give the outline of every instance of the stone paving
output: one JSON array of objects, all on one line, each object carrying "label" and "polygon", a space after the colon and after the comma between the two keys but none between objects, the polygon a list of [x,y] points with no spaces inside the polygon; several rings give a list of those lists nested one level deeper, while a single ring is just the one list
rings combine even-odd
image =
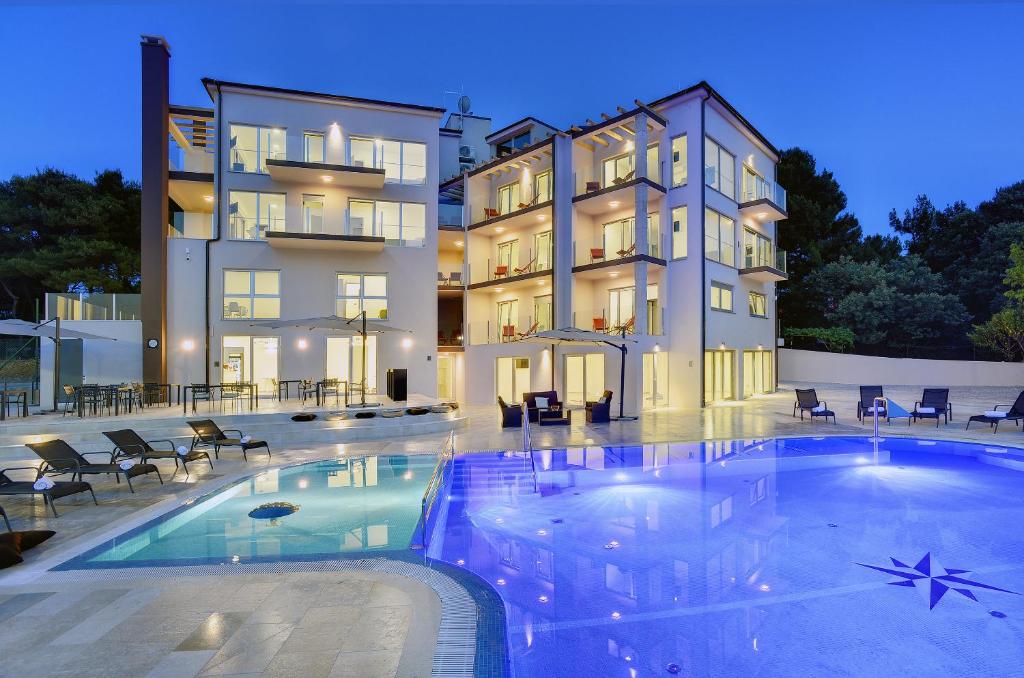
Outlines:
[{"label": "stone paving", "polygon": [[[165,486],[147,478],[137,480],[135,495],[111,480],[94,481],[99,507],[78,496],[58,501],[59,519],[50,516],[39,499],[5,498],[3,503],[16,529],[56,529],[55,538],[25,554],[26,562],[0,574],[0,675],[22,675],[28,665],[48,675],[107,676],[283,675],[322,676],[428,676],[441,605],[435,593],[423,584],[385,573],[344,572],[232,575],[179,578],[97,578],[68,583],[45,571],[110,533],[117,533],[175,506],[185,497],[269,466],[346,455],[434,453],[444,444],[445,434],[411,438],[348,444],[295,445],[286,450],[275,450],[273,459],[257,453],[245,464],[237,453],[225,452],[213,469],[194,463],[191,478],[162,461]],[[533,427],[534,448],[797,435],[870,435],[871,426],[858,423],[853,415],[858,394],[855,386],[817,384],[818,394],[838,415],[838,425],[792,417],[792,384],[777,393],[697,411],[669,410],[644,413],[638,421],[586,426],[582,412],[574,413],[571,427]],[[955,420],[947,426],[894,420],[884,434],[982,441],[1024,446],[1021,428],[1006,424],[996,435],[987,425],[963,431],[968,416],[1014,401],[1015,389],[955,388],[950,391]],[[522,446],[522,431],[499,429],[496,407],[467,407],[470,425],[456,434],[456,448],[461,451],[515,449]],[[891,388],[885,393],[909,410],[920,395],[920,388]]]}]

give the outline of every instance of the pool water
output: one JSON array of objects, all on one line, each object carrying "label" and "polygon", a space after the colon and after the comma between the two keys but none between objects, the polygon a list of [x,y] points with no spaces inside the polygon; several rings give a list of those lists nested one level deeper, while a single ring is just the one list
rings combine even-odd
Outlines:
[{"label": "pool water", "polygon": [[965,457],[983,446],[909,439],[883,440],[878,451],[864,438],[806,438],[555,450],[532,454],[499,453],[456,456],[447,489],[449,504],[429,543],[429,553],[488,580],[504,601],[514,676],[884,676],[1022,675],[1024,661],[1024,474]]},{"label": "pool water", "polygon": [[420,516],[420,501],[437,458],[432,454],[353,457],[305,464],[264,472],[218,491],[101,545],[65,564],[60,569],[162,565],[176,565],[328,558],[369,552],[407,550]]}]

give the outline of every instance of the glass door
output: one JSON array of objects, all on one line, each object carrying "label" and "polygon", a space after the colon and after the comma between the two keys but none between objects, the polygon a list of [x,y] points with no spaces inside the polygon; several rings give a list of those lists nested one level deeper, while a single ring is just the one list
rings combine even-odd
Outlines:
[{"label": "glass door", "polygon": [[222,342],[221,379],[221,383],[243,383],[249,380],[249,356],[250,336],[224,336]]},{"label": "glass door", "polygon": [[[362,378],[363,355],[362,357],[363,343],[362,337],[327,337],[327,345],[325,369],[325,377],[346,381],[353,387],[360,386]],[[377,386],[377,336],[367,336],[366,369],[367,393],[375,393]]]},{"label": "glass door", "polygon": [[326,353],[325,376],[329,378],[349,382],[351,376],[350,365],[351,337],[326,337]]},{"label": "glass door", "polygon": [[259,389],[261,396],[272,397],[276,392],[276,383],[279,373],[279,337],[224,336],[222,342],[221,383],[254,383]]},{"label": "glass door", "polygon": [[743,351],[743,369],[744,397],[772,392],[774,389],[772,352],[764,350]]},{"label": "glass door", "polygon": [[309,234],[319,234],[324,232],[323,228],[324,210],[324,196],[304,195],[302,204],[303,222],[303,232]]},{"label": "glass door", "polygon": [[668,406],[668,383],[667,354],[660,352],[643,353],[642,360],[642,408],[646,410]]},{"label": "glass door", "polygon": [[512,357],[498,357],[496,361],[496,377],[497,395],[508,404],[521,402],[522,394],[531,391],[530,380],[530,366],[528,358]]},{"label": "glass door", "polygon": [[628,333],[633,331],[632,325],[634,317],[635,287],[630,287],[609,290],[609,319],[610,327],[615,331],[620,333],[624,330]]},{"label": "glass door", "polygon": [[494,273],[496,277],[502,277],[512,275],[515,268],[518,267],[519,257],[519,242],[518,239],[497,244],[497,261]]},{"label": "glass door", "polygon": [[565,355],[565,383],[566,403],[573,405],[582,406],[587,401],[595,401],[603,395],[605,371],[604,360],[605,356],[601,353],[592,353],[581,355]]},{"label": "glass door", "polygon": [[538,296],[534,298],[534,316],[533,321],[536,331],[544,331],[552,329],[552,297],[550,294]]},{"label": "glass door", "polygon": [[704,397],[706,404],[724,400],[731,400],[735,398],[733,369],[735,352],[730,350],[707,350],[704,359],[705,382],[704,387]]},{"label": "glass door", "polygon": [[519,182],[515,182],[498,188],[498,210],[501,215],[507,214],[518,209],[518,206],[521,201],[520,187]]},{"label": "glass door", "polygon": [[455,360],[453,356],[449,355],[439,354],[437,358],[438,374],[438,398],[445,400],[455,400]]},{"label": "glass door", "polygon": [[630,218],[607,223],[603,225],[603,244],[606,257],[610,258],[613,253],[618,257],[625,257],[635,254],[635,239],[634,218]]},{"label": "glass door", "polygon": [[[365,348],[366,358],[366,393],[377,393],[377,336],[367,336]],[[363,378],[363,359],[364,345],[362,336],[352,337],[352,352],[351,371],[354,384],[360,384]]]},{"label": "glass door", "polygon": [[534,197],[533,195],[534,204],[540,204],[552,200],[552,172],[549,170],[537,174],[534,178]]},{"label": "glass door", "polygon": [[552,269],[552,234],[550,230],[534,235],[534,252],[535,266],[534,270],[541,271]]}]

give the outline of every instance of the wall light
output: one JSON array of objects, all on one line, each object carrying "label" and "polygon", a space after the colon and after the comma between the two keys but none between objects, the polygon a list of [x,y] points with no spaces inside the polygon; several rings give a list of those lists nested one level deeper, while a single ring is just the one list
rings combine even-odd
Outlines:
[{"label": "wall light", "polygon": [[542,222],[545,221],[546,217],[545,215],[538,215],[537,220]]},{"label": "wall light", "polygon": [[297,346],[299,350],[304,350],[308,347],[308,343],[306,339],[304,338],[300,338],[297,342]]},{"label": "wall light", "polygon": [[661,350],[660,344],[655,344],[653,351],[656,353],[660,352]]},{"label": "wall light", "polygon": [[725,350],[726,348],[726,346],[723,341],[722,343],[719,344],[719,350]]},{"label": "wall light", "polygon": [[410,349],[413,345],[413,341],[411,337],[406,337],[402,339],[401,344],[402,348],[406,349]]},{"label": "wall light", "polygon": [[184,339],[181,344],[182,349],[186,351],[191,351],[195,348],[195,344],[193,340],[189,339]]}]

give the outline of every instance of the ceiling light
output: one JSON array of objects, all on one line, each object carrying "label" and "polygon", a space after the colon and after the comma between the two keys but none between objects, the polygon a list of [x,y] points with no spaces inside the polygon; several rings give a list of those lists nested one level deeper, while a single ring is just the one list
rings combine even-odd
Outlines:
[{"label": "ceiling light", "polygon": [[307,348],[308,344],[307,340],[303,338],[302,338],[297,341],[297,345],[300,350],[303,350]]},{"label": "ceiling light", "polygon": [[494,290],[496,293],[500,293],[504,291],[504,288],[500,287],[499,287]]},{"label": "ceiling light", "polygon": [[619,273],[617,272],[612,272],[608,275],[613,278],[618,277]]},{"label": "ceiling light", "polygon": [[758,218],[762,219],[766,219],[768,216],[769,215],[765,212],[759,212],[761,213],[757,213]]},{"label": "ceiling light", "polygon": [[544,215],[538,215],[537,220],[540,221],[544,221],[546,218],[546,216]]},{"label": "ceiling light", "polygon": [[608,203],[610,208],[616,208],[620,206],[620,202],[618,201],[611,201]]},{"label": "ceiling light", "polygon": [[499,234],[504,232],[506,228],[502,227],[496,227],[494,232]]},{"label": "ceiling light", "polygon": [[329,175],[322,175],[321,177],[324,182],[329,182],[333,181],[333,178]]},{"label": "ceiling light", "polygon": [[463,247],[464,245],[464,241],[462,240],[456,240],[454,243],[456,247]]},{"label": "ceiling light", "polygon": [[539,286],[543,286],[545,283],[544,279],[537,282]]},{"label": "ceiling light", "polygon": [[214,198],[212,195],[207,195],[203,196],[203,198],[206,202],[211,203],[213,202]]}]

